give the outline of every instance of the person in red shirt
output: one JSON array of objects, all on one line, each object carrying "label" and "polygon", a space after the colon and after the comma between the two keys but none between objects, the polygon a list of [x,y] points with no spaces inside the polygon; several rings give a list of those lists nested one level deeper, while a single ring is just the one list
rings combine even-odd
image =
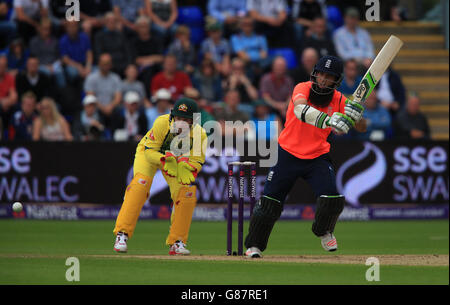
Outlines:
[{"label": "person in red shirt", "polygon": [[15,77],[7,72],[8,64],[7,57],[2,55],[0,58],[0,118],[2,118],[5,129],[9,124],[10,118],[17,109],[17,103],[18,97],[15,84]]},{"label": "person in red shirt", "polygon": [[337,134],[346,134],[353,127],[360,132],[365,131],[366,125],[362,117],[364,109],[360,104],[346,99],[344,95],[337,90],[343,78],[343,61],[335,56],[324,56],[317,63],[310,77],[310,81],[297,84],[294,89],[286,114],[285,127],[278,138],[279,147],[277,164],[270,169],[265,183],[263,195],[255,206],[250,222],[248,234],[245,240],[245,245],[248,249],[245,255],[256,258],[262,256],[262,252],[266,249],[268,240],[274,224],[280,217],[285,199],[299,177],[303,178],[312,187],[317,199],[317,205],[312,230],[315,235],[320,237],[322,246],[326,251],[337,251],[337,243],[333,233],[338,218],[344,207],[345,201],[344,197],[338,193],[336,185],[335,170],[329,156],[330,144],[326,141],[332,130]]},{"label": "person in red shirt", "polygon": [[188,87],[192,87],[191,81],[189,77],[186,73],[177,70],[177,58],[173,55],[167,55],[164,59],[163,66],[163,70],[154,76],[151,83],[151,92],[153,96],[157,91],[162,88],[168,89],[171,92],[173,100],[177,100],[184,93],[184,89]]}]

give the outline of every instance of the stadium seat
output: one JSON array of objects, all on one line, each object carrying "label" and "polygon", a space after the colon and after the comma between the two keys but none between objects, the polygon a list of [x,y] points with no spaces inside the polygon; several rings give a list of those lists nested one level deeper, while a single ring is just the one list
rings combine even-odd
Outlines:
[{"label": "stadium seat", "polygon": [[183,6],[178,8],[178,17],[176,23],[180,24],[184,24],[190,27],[194,27],[203,26],[204,24],[204,17],[200,7],[196,6]]},{"label": "stadium seat", "polygon": [[202,42],[205,37],[205,33],[204,28],[203,26],[193,26],[195,27],[190,27],[191,33],[191,41],[194,45],[198,46]]},{"label": "stadium seat", "polygon": [[269,49],[268,55],[271,57],[279,56],[283,56],[286,60],[288,69],[293,69],[297,67],[297,57],[293,49],[289,48],[272,48],[274,49]]},{"label": "stadium seat", "polygon": [[329,5],[331,6],[327,6],[327,14],[328,22],[330,22],[333,26],[334,30],[335,30],[340,27],[344,24],[343,17],[338,7],[337,6]]}]

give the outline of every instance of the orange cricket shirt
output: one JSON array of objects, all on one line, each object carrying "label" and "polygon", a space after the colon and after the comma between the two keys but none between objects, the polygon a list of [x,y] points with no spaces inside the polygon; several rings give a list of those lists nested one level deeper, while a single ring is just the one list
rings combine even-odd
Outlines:
[{"label": "orange cricket shirt", "polygon": [[344,113],[345,102],[346,98],[343,94],[336,90],[329,105],[325,107],[318,107],[310,102],[309,98],[312,82],[308,81],[297,84],[294,89],[288,108],[286,115],[285,127],[281,133],[278,140],[279,145],[286,151],[300,159],[314,159],[330,151],[330,144],[326,141],[331,132],[331,128],[321,129],[303,122],[297,118],[294,112],[294,101],[302,97],[306,99],[308,104],[318,110],[326,113],[330,116],[335,112],[339,112]]}]

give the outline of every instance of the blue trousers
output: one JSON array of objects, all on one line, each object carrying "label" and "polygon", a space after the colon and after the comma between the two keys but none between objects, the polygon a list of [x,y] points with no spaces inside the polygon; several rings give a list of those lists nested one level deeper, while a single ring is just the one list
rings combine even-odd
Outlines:
[{"label": "blue trousers", "polygon": [[278,146],[278,161],[276,165],[272,167],[267,175],[263,195],[279,200],[284,205],[285,199],[299,178],[304,179],[310,186],[315,194],[316,198],[322,195],[339,195],[336,186],[336,176],[334,167],[328,154],[322,155],[314,159],[299,159]]}]

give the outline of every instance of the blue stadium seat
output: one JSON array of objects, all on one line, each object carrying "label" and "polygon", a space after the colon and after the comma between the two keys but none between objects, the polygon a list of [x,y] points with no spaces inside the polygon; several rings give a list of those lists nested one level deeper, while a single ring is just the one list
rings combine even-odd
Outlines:
[{"label": "blue stadium seat", "polygon": [[196,6],[183,6],[178,8],[178,17],[176,23],[180,24],[184,24],[190,27],[199,26],[203,26],[204,24],[204,17],[200,7]]},{"label": "blue stadium seat", "polygon": [[279,56],[283,56],[286,60],[288,69],[292,69],[296,68],[298,63],[297,61],[297,57],[293,49],[289,48],[271,48],[273,49],[269,49],[268,55],[271,57]]},{"label": "blue stadium seat", "polygon": [[336,6],[330,5],[332,6],[327,6],[327,14],[328,22],[330,22],[333,26],[334,30],[335,30],[340,27],[344,24],[343,17],[338,7]]},{"label": "blue stadium seat", "polygon": [[191,41],[194,45],[198,46],[202,42],[205,37],[205,33],[204,28],[203,26],[192,26],[191,28],[190,26],[191,36]]}]

